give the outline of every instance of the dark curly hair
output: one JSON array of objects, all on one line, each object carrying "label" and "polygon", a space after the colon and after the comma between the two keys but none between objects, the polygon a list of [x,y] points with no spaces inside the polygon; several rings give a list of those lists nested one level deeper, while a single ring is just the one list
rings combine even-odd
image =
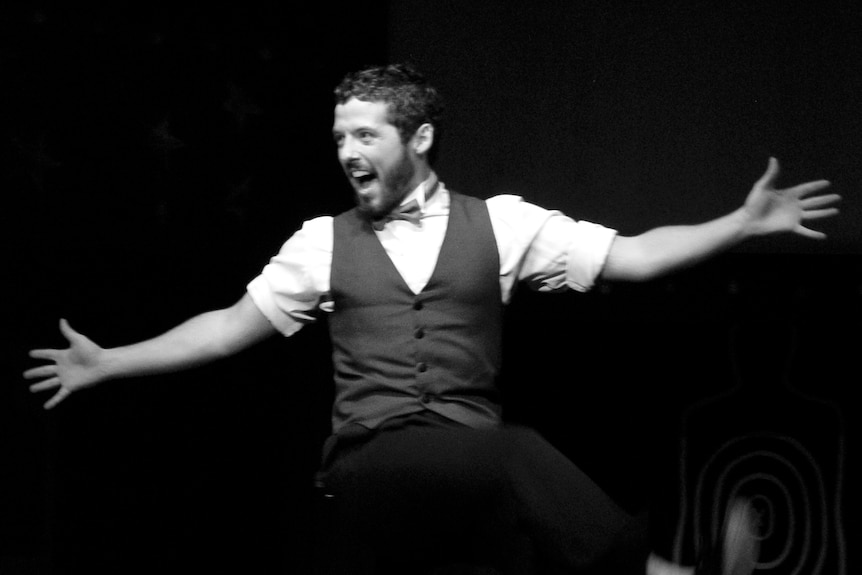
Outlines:
[{"label": "dark curly hair", "polygon": [[398,131],[403,142],[407,142],[422,124],[429,123],[434,127],[434,144],[429,154],[431,161],[435,157],[442,131],[443,107],[442,100],[437,89],[430,85],[425,77],[409,64],[392,64],[366,68],[346,75],[334,91],[336,104],[345,104],[350,98],[371,102],[382,102],[388,105],[388,120]]}]

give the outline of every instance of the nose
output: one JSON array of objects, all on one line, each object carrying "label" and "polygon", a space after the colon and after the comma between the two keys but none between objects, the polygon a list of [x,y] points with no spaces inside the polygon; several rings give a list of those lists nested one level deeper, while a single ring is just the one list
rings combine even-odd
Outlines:
[{"label": "nose", "polygon": [[344,163],[358,158],[353,138],[349,135],[346,135],[340,143],[338,151],[339,160]]}]

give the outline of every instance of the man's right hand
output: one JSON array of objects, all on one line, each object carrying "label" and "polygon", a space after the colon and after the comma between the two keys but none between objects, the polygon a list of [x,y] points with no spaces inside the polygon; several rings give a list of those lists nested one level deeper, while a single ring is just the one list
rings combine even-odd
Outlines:
[{"label": "man's right hand", "polygon": [[41,379],[29,387],[33,393],[56,389],[56,393],[44,404],[44,409],[51,409],[77,390],[92,386],[106,378],[101,362],[104,350],[88,338],[72,329],[65,319],[60,319],[60,331],[69,343],[69,347],[65,349],[37,349],[30,351],[30,357],[50,361],[50,363],[24,371],[24,379]]},{"label": "man's right hand", "polygon": [[259,310],[247,292],[238,302],[227,308],[203,313],[156,337],[128,345],[104,349],[71,328],[65,320],[60,320],[60,331],[70,344],[67,349],[40,349],[29,352],[31,357],[52,362],[26,371],[23,376],[27,379],[41,379],[29,388],[35,392],[56,389],[56,393],[45,404],[46,409],[53,408],[71,393],[106,380],[174,372],[202,365],[234,354],[277,333],[276,329]]}]

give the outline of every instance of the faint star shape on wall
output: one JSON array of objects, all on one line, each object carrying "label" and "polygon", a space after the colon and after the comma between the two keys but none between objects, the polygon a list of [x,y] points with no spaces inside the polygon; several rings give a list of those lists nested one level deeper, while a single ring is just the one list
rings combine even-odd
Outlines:
[{"label": "faint star shape on wall", "polygon": [[147,42],[153,46],[162,46],[165,42],[165,38],[162,32],[155,31],[151,31],[147,37]]},{"label": "faint star shape on wall", "polygon": [[184,147],[185,143],[170,132],[170,126],[168,120],[166,119],[151,128],[148,132],[146,140],[148,146],[153,149],[164,153],[168,153]]},{"label": "faint star shape on wall", "polygon": [[37,191],[44,192],[44,179],[49,170],[60,167],[62,163],[52,157],[48,152],[48,146],[46,142],[46,136],[43,131],[22,139],[16,136],[11,137],[12,147],[18,151],[23,160],[24,170],[30,177]]},{"label": "faint star shape on wall", "polygon": [[223,201],[223,206],[226,211],[235,216],[240,222],[245,221],[247,213],[248,200],[251,188],[252,176],[249,176],[240,183],[228,186],[228,192]]},{"label": "faint star shape on wall", "polygon": [[45,23],[48,18],[46,13],[43,9],[36,8],[29,12],[26,17],[27,21],[31,24],[37,25],[41,25]]},{"label": "faint star shape on wall", "polygon": [[237,125],[239,130],[243,130],[247,117],[253,115],[261,115],[263,111],[245,92],[242,88],[233,82],[229,82],[227,87],[228,91],[228,95],[223,104],[223,109],[232,115]]}]

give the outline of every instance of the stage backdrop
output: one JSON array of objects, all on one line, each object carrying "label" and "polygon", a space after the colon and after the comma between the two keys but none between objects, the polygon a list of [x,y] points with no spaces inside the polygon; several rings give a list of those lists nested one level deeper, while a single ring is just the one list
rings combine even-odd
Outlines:
[{"label": "stage backdrop", "polygon": [[704,266],[648,286],[602,286],[597,293],[563,299],[522,293],[513,306],[506,359],[511,416],[526,419],[549,435],[626,503],[652,505],[657,547],[680,560],[692,560],[699,542],[715,533],[728,499],[738,494],[752,497],[763,524],[760,568],[772,573],[842,573],[858,571],[860,560],[847,554],[860,539],[857,496],[841,488],[858,480],[856,405],[848,395],[859,375],[860,254],[862,250],[861,162],[862,11],[848,2],[512,2],[500,0],[477,2],[407,0],[390,3],[389,58],[417,64],[441,87],[449,103],[438,168],[441,178],[452,188],[480,196],[507,193],[633,234],[657,225],[695,222],[734,210],[774,155],[783,166],[779,186],[825,177],[844,198],[841,217],[820,226],[831,238],[821,243],[786,237],[751,242]]},{"label": "stage backdrop", "polygon": [[862,88],[862,46],[859,8],[847,2],[572,2],[555,0],[529,3],[500,0],[477,2],[407,0],[391,3],[390,59],[411,61],[428,72],[449,98],[448,120],[439,171],[450,185],[474,194],[517,193],[580,218],[595,220],[632,234],[658,224],[693,222],[735,208],[774,154],[784,165],[783,184],[826,177],[846,197],[844,217],[825,226],[833,239],[826,245],[784,240],[748,246],[747,251],[862,252],[862,206],[858,200],[862,171],[858,157],[862,136],[859,93]]},{"label": "stage backdrop", "polygon": [[181,374],[118,382],[75,395],[50,414],[21,378],[30,348],[59,346],[58,317],[106,347],[156,335],[198,312],[232,304],[284,240],[307,218],[352,206],[331,139],[332,87],[346,71],[367,63],[409,59],[427,71],[450,100],[438,172],[451,187],[480,196],[505,192],[634,234],[652,225],[700,220],[736,207],[773,153],[785,165],[784,183],[827,176],[845,197],[843,216],[823,226],[833,239],[820,245],[785,239],[757,243],[667,279],[639,286],[602,285],[590,294],[545,295],[521,291],[508,311],[503,381],[507,419],[536,427],[630,510],[652,509],[656,549],[687,559],[698,537],[713,528],[722,502],[734,491],[756,496],[770,537],[764,547],[776,575],[801,564],[810,573],[856,572],[860,562],[849,550],[860,538],[858,494],[841,486],[858,484],[858,404],[851,399],[859,371],[860,275],[859,224],[859,12],[854,7],[709,7],[706,3],[627,7],[595,2],[421,2],[407,1],[340,6],[258,1],[202,8],[165,5],[103,10],[46,2],[5,4],[0,12],[0,136],[4,293],[0,394],[0,572],[18,575],[229,571],[301,573],[307,565],[313,511],[311,482],[327,427],[331,382],[325,325],[308,328],[289,341],[278,338],[229,361]]}]

